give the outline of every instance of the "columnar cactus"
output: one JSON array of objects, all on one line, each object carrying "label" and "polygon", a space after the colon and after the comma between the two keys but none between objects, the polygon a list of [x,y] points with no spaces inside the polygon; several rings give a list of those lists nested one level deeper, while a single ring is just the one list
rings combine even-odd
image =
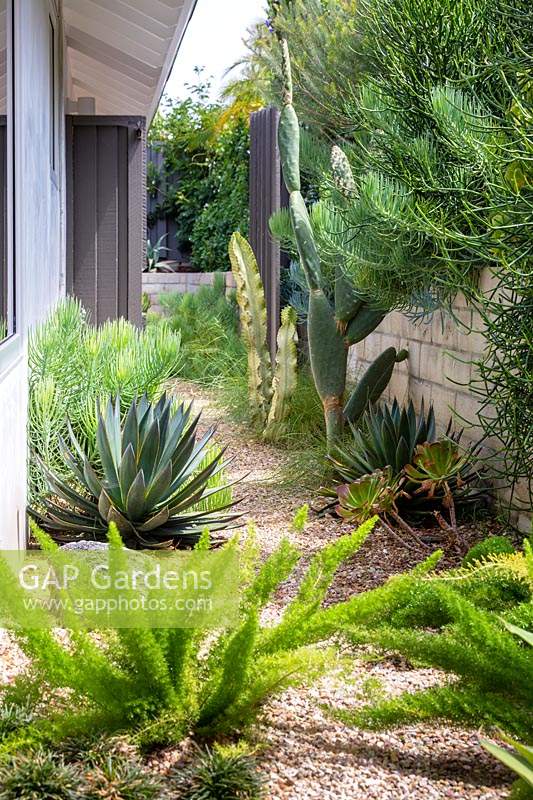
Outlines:
[{"label": "columnar cactus", "polygon": [[240,311],[242,334],[247,347],[248,359],[249,400],[258,422],[264,427],[263,434],[265,439],[273,441],[283,432],[283,427],[290,405],[290,400],[297,388],[297,347],[296,312],[290,306],[282,310],[281,325],[278,331],[276,360],[273,375],[270,355],[267,345],[267,317],[264,290],[257,263],[252,248],[241,234],[234,232],[229,245],[229,255],[237,287],[237,299]]},{"label": "columnar cactus", "polygon": [[[345,420],[356,422],[370,402],[375,402],[388,384],[395,363],[407,357],[406,351],[397,352],[394,348],[388,349],[371,365],[359,383],[345,407],[347,356],[349,347],[365,338],[379,325],[387,312],[369,305],[352,284],[345,279],[341,269],[337,269],[334,306],[325,294],[319,254],[315,242],[306,206],[301,193],[300,172],[300,132],[298,118],[293,105],[293,92],[289,52],[286,40],[282,40],[283,92],[283,105],[279,124],[278,139],[284,179],[289,195],[289,211],[301,264],[309,289],[308,335],[311,367],[315,384],[323,405],[328,443],[330,447],[342,433]],[[332,172],[341,192],[348,197],[355,195],[356,187],[348,160],[339,148],[334,148],[332,155]]]}]

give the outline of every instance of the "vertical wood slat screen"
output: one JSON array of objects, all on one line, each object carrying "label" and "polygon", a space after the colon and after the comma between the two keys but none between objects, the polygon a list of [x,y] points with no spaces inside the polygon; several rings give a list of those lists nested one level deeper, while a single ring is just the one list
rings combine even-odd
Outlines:
[{"label": "vertical wood slat screen", "polygon": [[186,264],[190,259],[188,255],[180,250],[176,236],[178,232],[178,227],[171,215],[161,216],[158,208],[161,198],[169,189],[179,186],[179,174],[167,176],[164,170],[164,155],[158,144],[147,147],[147,162],[153,164],[161,176],[157,195],[153,197],[147,194],[147,210],[152,224],[147,227],[147,236],[154,246],[162,236],[163,238],[161,244],[169,249],[162,251],[161,258]]},{"label": "vertical wood slat screen", "polygon": [[146,194],[145,183],[145,118],[73,116],[67,117],[67,291],[79,298],[95,324],[122,316],[137,324],[141,324],[141,283],[145,257]]},{"label": "vertical wood slat screen", "polygon": [[268,319],[268,343],[272,358],[275,359],[277,333],[279,325],[280,309],[280,271],[281,257],[279,244],[271,237],[268,224],[271,214],[288,204],[287,194],[282,182],[281,168],[277,140],[277,132],[279,113],[275,107],[269,107],[251,114],[250,125],[250,242],[257,259],[265,291]]}]

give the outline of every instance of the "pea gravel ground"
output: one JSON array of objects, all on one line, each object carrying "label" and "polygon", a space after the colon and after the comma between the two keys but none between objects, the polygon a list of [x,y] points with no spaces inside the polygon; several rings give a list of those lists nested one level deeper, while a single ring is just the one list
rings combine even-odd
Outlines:
[{"label": "pea gravel ground", "polygon": [[[378,733],[351,728],[333,719],[323,708],[330,706],[347,709],[364,704],[375,689],[392,696],[406,690],[414,691],[445,681],[444,676],[436,670],[414,669],[399,659],[361,662],[347,675],[345,670],[332,674],[310,689],[290,690],[269,704],[253,735],[257,743],[260,766],[268,782],[268,797],[272,800],[434,800],[440,798],[492,800],[509,796],[509,774],[479,746],[477,733],[448,725],[426,725],[408,726]],[[231,476],[246,476],[235,492],[244,499],[240,507],[246,518],[255,520],[262,550],[266,556],[288,534],[306,554],[296,575],[283,585],[265,616],[274,621],[295,591],[299,577],[313,552],[352,529],[330,518],[311,518],[303,534],[291,532],[288,525],[295,511],[309,499],[308,494],[285,489],[273,480],[286,456],[278,449],[249,439],[248,434],[224,418],[209,392],[190,384],[178,383],[174,389],[184,398],[193,399],[197,411],[202,410],[202,425],[218,424],[217,439],[228,446],[228,456],[233,457]],[[413,556],[383,530],[377,529],[356,556],[340,570],[329,593],[328,602],[338,602],[356,592],[378,585],[390,576],[414,565]],[[0,632],[0,683],[11,681],[25,665],[25,659],[4,630]],[[152,767],[164,773],[170,765],[190,760],[190,742],[149,759]],[[468,539],[475,534],[466,527],[462,534]]]}]

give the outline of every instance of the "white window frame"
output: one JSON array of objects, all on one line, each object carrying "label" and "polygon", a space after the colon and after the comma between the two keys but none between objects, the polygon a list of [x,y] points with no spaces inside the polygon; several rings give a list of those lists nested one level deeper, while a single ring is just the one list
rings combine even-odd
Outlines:
[{"label": "white window frame", "polygon": [[17,267],[15,247],[15,209],[16,205],[15,182],[15,113],[16,105],[15,101],[16,87],[15,82],[18,26],[17,22],[18,10],[16,0],[10,0],[7,4],[7,40],[9,47],[6,58],[7,64],[7,104],[6,108],[7,122],[7,199],[6,206],[7,220],[6,231],[8,267],[8,295],[7,314],[8,336],[0,342],[0,380],[17,363],[22,355],[22,340],[19,315],[20,301],[19,287],[20,281]]}]

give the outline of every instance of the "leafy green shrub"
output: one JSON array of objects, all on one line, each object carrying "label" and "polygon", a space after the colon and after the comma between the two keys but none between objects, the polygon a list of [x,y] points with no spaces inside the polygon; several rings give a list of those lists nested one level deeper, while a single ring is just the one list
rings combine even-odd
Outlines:
[{"label": "leafy green shrub", "polygon": [[39,750],[28,754],[18,754],[0,763],[0,800],[78,800],[82,795],[82,781],[77,770],[74,766],[65,764],[63,760],[47,751]]},{"label": "leafy green shrub", "polygon": [[206,185],[207,201],[194,223],[191,234],[191,263],[203,271],[213,271],[226,269],[228,264],[227,253],[227,243],[234,230],[247,234],[249,222],[249,123],[245,116],[236,119],[232,124],[224,126],[213,143],[211,159]]},{"label": "leafy green shrub", "polygon": [[[53,631],[41,629],[16,629],[13,635],[33,666],[26,681],[46,692],[51,714],[3,741],[0,753],[43,741],[57,741],[83,735],[96,727],[103,733],[133,731],[135,740],[146,747],[179,740],[189,731],[213,737],[218,733],[235,731],[253,719],[269,696],[316,679],[337,659],[334,648],[312,646],[329,639],[352,609],[351,601],[325,609],[320,607],[339,565],[357,551],[375,525],[373,518],[351,535],[344,536],[322,550],[312,559],[295,598],[289,603],[280,622],[273,627],[261,625],[260,614],[279,585],[289,577],[301,557],[297,549],[286,540],[261,564],[253,535],[249,536],[240,557],[239,621],[236,627],[224,627],[216,631],[190,628],[101,630],[97,642],[90,631],[77,630],[67,642],[57,639]],[[9,591],[2,592],[2,609],[9,618],[10,610],[23,602],[18,582],[7,562],[0,560],[0,578]],[[119,552],[123,545],[114,525],[110,526],[109,546]],[[232,564],[237,543],[235,538],[220,551]],[[39,535],[42,546],[53,551],[55,546],[44,533]],[[68,701],[55,707],[49,700],[52,696],[64,697],[67,691]],[[210,546],[205,536],[198,545],[199,549]],[[365,608],[376,601],[362,597]]]},{"label": "leafy green shrub", "polygon": [[[151,196],[157,198],[155,217],[169,217],[176,222],[177,229],[176,239],[178,248],[197,270],[208,271],[228,269],[227,243],[232,232],[237,229],[246,236],[248,232],[248,181],[249,141],[248,108],[230,108],[209,101],[209,85],[201,80],[193,89],[193,96],[179,102],[166,97],[166,109],[156,115],[149,134],[151,143],[163,154],[163,167],[160,174],[151,166],[148,181]],[[156,221],[149,218],[149,227]]]},{"label": "leafy green shrub", "polygon": [[[71,472],[70,481],[63,480],[43,464],[42,468],[52,493],[41,501],[44,511],[30,509],[32,516],[60,540],[72,540],[88,534],[96,540],[106,541],[109,523],[114,522],[128,546],[139,547],[189,546],[198,540],[203,530],[220,530],[236,519],[236,515],[223,514],[228,487],[220,486],[218,480],[210,490],[207,483],[223,470],[222,451],[210,458],[206,449],[215,429],[210,429],[198,442],[196,433],[199,417],[191,421],[191,406],[177,405],[164,394],[157,404],[150,403],[145,396],[132,402],[123,423],[119,396],[114,404],[110,400],[104,417],[99,411],[96,439],[97,460],[93,460],[86,454],[70,428],[70,448],[61,438],[60,449]],[[195,505],[209,499],[207,510],[195,509]]]},{"label": "leafy green shrub", "polygon": [[464,567],[474,564],[479,561],[485,560],[487,557],[499,554],[511,554],[515,552],[515,548],[506,536],[490,536],[476,544],[467,552],[462,561]]},{"label": "leafy green shrub", "polygon": [[37,326],[31,335],[29,347],[30,387],[29,393],[30,499],[35,503],[48,487],[39,461],[63,478],[69,475],[59,448],[58,437],[68,438],[67,416],[76,435],[90,454],[94,454],[96,442],[97,415],[100,404],[120,395],[123,412],[134,399],[145,394],[151,400],[160,396],[168,379],[178,373],[181,361],[179,336],[164,325],[141,331],[123,320],[106,323],[97,328],[89,324],[85,313],[78,301],[68,298],[59,304],[48,320]]},{"label": "leafy green shrub", "polygon": [[[202,286],[196,293],[166,293],[160,296],[160,301],[165,313],[165,320],[171,329],[180,335],[182,344],[183,362],[181,370],[182,377],[208,384],[239,371],[245,368],[245,351],[238,332],[238,314],[234,294],[226,295],[224,276],[216,276],[214,286]],[[161,324],[160,320],[151,318],[149,326]]]},{"label": "leafy green shrub", "polygon": [[259,773],[257,765],[253,757],[234,748],[215,746],[214,749],[207,748],[199,753],[193,765],[186,768],[177,768],[171,773],[179,800],[260,800],[265,797],[264,782]]},{"label": "leafy green shrub", "polygon": [[83,797],[87,800],[153,800],[161,796],[161,781],[148,773],[139,765],[134,762],[115,756],[108,756],[97,763],[85,774],[84,789]]}]

